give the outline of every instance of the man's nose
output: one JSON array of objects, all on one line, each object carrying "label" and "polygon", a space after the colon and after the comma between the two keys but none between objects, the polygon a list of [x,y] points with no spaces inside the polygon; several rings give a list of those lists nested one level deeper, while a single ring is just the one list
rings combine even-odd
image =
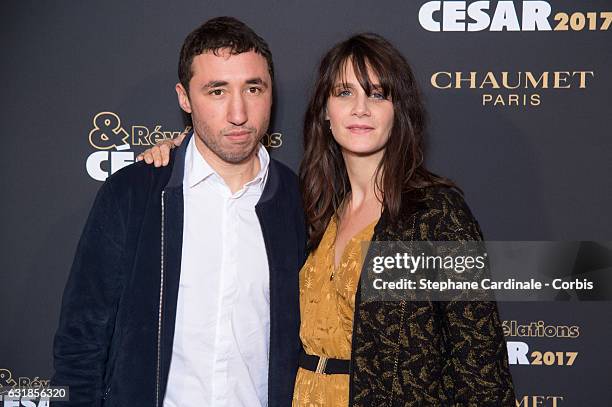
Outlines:
[{"label": "man's nose", "polygon": [[237,94],[232,97],[228,107],[227,118],[228,122],[232,123],[233,125],[240,126],[246,123],[248,119],[246,104],[244,100],[244,95],[240,94]]}]

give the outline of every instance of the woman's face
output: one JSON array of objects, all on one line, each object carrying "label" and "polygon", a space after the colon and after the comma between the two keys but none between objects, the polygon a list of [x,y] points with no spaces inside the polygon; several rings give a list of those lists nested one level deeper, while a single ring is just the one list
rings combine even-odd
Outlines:
[{"label": "woman's face", "polygon": [[351,61],[345,63],[344,84],[340,77],[332,88],[332,92],[327,102],[326,119],[330,121],[333,137],[341,147],[344,153],[350,153],[361,156],[373,154],[383,150],[389,137],[393,125],[394,113],[393,104],[391,100],[385,98],[377,76],[368,67],[368,75],[373,85],[372,94],[368,96],[357,80]]}]

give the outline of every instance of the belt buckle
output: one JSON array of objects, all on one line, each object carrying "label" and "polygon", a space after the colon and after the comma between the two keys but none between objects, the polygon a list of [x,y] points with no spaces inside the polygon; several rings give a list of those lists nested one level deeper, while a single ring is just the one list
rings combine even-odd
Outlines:
[{"label": "belt buckle", "polygon": [[316,373],[322,374],[326,374],[325,371],[328,359],[328,358],[323,356],[319,356],[319,360],[317,364],[316,371]]}]

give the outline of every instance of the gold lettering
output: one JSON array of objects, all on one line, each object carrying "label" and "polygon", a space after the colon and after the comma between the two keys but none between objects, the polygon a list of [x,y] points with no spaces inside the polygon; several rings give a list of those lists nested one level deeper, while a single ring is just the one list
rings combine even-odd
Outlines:
[{"label": "gold lettering", "polygon": [[505,103],[502,95],[500,93],[496,98],[494,104],[494,106],[497,106],[499,104],[503,106],[505,106]]},{"label": "gold lettering", "polygon": [[569,337],[569,327],[567,326],[566,326],[561,325],[557,326],[557,331],[556,336],[560,338]]},{"label": "gold lettering", "polygon": [[525,325],[518,325],[517,330],[517,336],[522,337],[526,337],[531,336],[529,332],[529,326]]},{"label": "gold lettering", "polygon": [[[450,72],[437,72],[432,75],[431,79],[431,83],[435,88],[442,89],[447,89],[452,87],[451,80],[452,76]],[[444,75],[448,77],[449,81],[447,85],[446,86],[442,86],[438,84],[438,76],[440,75]]]},{"label": "gold lettering", "polygon": [[[526,395],[519,399],[515,399],[515,407],[535,407],[539,406],[554,407],[559,407],[558,401],[563,401],[563,396],[542,396],[538,395],[530,396]],[[548,401],[552,402],[549,405]]]},{"label": "gold lettering", "polygon": [[580,327],[578,326],[571,326],[570,329],[571,335],[569,335],[573,338],[577,338],[580,334]]},{"label": "gold lettering", "polygon": [[557,407],[557,401],[558,399],[562,401],[563,401],[563,397],[561,396],[548,396],[547,399],[552,399],[552,406],[550,407]]},{"label": "gold lettering", "polygon": [[525,89],[529,88],[529,83],[532,83],[531,84],[534,89],[539,87],[538,86],[541,81],[543,83],[542,84],[541,88],[546,89],[548,88],[548,72],[544,72],[543,71],[537,81],[531,72],[525,72],[526,79],[525,82]]},{"label": "gold lettering", "polygon": [[507,321],[505,319],[502,323],[502,327],[504,336],[511,336],[511,321]]},{"label": "gold lettering", "polygon": [[554,89],[563,88],[570,88],[571,85],[568,84],[567,86],[561,86],[561,82],[566,83],[568,79],[567,77],[570,73],[567,71],[555,71],[553,74],[554,85],[553,87]]},{"label": "gold lettering", "polygon": [[502,75],[502,83],[504,88],[511,89],[516,89],[520,87],[521,83],[521,77],[522,72],[518,72],[518,80],[516,85],[514,86],[509,85],[508,80],[508,76],[509,72],[503,70]]},{"label": "gold lettering", "polygon": [[487,103],[492,101],[492,95],[490,94],[483,94],[482,100],[482,104],[484,107]]},{"label": "gold lettering", "polygon": [[455,72],[455,86],[456,90],[461,88],[461,83],[462,81],[466,81],[470,83],[470,88],[473,89],[476,87],[476,76],[477,72],[474,71],[469,73],[470,74],[470,78],[469,79],[465,78],[462,78],[462,72]]},{"label": "gold lettering", "polygon": [[485,84],[491,84],[492,88],[497,89],[501,88],[500,87],[496,80],[494,75],[493,72],[488,72],[480,85],[481,90],[483,88]]},{"label": "gold lettering", "polygon": [[586,88],[586,75],[589,74],[593,77],[594,77],[594,72],[592,71],[574,71],[573,74],[574,75],[578,74],[579,76],[579,88],[583,89]]},{"label": "gold lettering", "polygon": [[520,403],[518,399],[516,401],[516,407],[529,407],[529,401],[528,396],[524,396],[521,400]]}]

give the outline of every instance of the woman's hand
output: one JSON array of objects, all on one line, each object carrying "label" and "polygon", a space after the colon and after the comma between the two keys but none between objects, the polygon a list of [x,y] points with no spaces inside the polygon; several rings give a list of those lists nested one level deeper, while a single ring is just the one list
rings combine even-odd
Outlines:
[{"label": "woman's hand", "polygon": [[158,143],[137,156],[136,161],[144,160],[147,164],[154,164],[155,167],[166,166],[169,164],[170,152],[173,148],[180,146],[186,135],[186,133],[182,133],[173,139],[167,139],[159,141]]}]

